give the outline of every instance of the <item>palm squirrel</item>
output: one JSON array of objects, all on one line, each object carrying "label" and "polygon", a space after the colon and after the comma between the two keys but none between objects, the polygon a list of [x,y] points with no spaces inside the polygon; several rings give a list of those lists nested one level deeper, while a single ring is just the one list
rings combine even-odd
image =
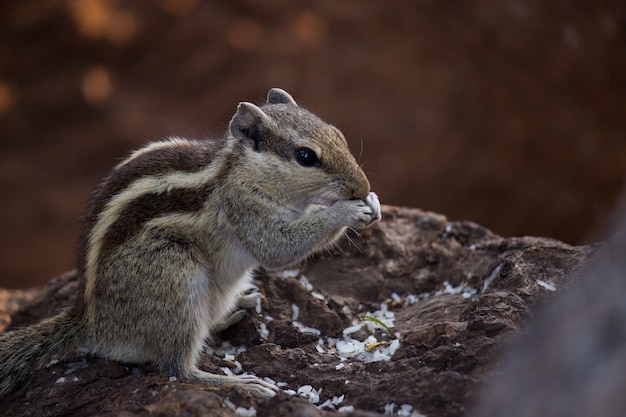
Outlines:
[{"label": "palm squirrel", "polygon": [[165,375],[212,385],[236,385],[262,396],[272,396],[278,388],[256,377],[215,375],[198,369],[196,362],[210,333],[233,322],[239,306],[250,306],[251,272],[260,267],[270,270],[285,268],[334,243],[348,228],[361,229],[381,219],[380,204],[363,171],[354,159],[341,132],[298,105],[288,93],[276,88],[269,91],[266,103],[260,107],[248,102],[241,102],[222,141],[204,141],[173,138],[144,146],[115,167],[95,192],[87,208],[77,267],[81,282],[77,303],[53,318],[0,335],[0,397],[26,382],[34,372],[47,366],[54,355],[83,351],[111,360],[132,363],[152,363]]}]

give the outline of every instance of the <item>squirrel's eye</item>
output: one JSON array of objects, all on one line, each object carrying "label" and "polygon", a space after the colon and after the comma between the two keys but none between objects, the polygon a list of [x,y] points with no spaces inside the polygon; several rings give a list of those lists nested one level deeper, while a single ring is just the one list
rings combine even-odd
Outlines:
[{"label": "squirrel's eye", "polygon": [[305,147],[296,149],[295,154],[296,159],[302,166],[309,167],[318,167],[322,164],[316,153],[312,149]]}]

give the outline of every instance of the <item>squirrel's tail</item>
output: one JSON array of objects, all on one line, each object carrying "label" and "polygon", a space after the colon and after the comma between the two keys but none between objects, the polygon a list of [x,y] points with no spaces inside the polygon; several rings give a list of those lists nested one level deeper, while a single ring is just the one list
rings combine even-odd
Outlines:
[{"label": "squirrel's tail", "polygon": [[81,315],[73,309],[68,309],[60,314],[33,325],[0,334],[0,399],[20,384],[28,380],[34,372],[47,366],[54,355],[79,348],[82,343],[83,328]]}]

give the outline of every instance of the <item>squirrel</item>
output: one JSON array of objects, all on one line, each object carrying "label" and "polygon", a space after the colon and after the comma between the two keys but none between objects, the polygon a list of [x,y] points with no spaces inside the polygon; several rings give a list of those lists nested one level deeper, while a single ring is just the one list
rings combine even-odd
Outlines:
[{"label": "squirrel", "polygon": [[301,107],[283,89],[271,88],[264,105],[240,102],[223,139],[215,141],[174,138],[148,144],[117,165],[94,192],[85,213],[77,266],[81,284],[76,303],[56,316],[30,326],[0,334],[0,398],[27,381],[35,371],[46,367],[54,356],[79,351],[125,363],[151,363],[164,375],[215,386],[235,385],[261,396],[272,397],[279,388],[252,375],[235,376],[217,375],[200,370],[195,364],[209,336],[242,318],[243,309],[255,305],[259,293],[250,293],[252,273],[260,267],[270,272],[286,268],[333,244],[348,229],[362,229],[381,219],[380,204],[365,175],[350,152],[342,132]]}]

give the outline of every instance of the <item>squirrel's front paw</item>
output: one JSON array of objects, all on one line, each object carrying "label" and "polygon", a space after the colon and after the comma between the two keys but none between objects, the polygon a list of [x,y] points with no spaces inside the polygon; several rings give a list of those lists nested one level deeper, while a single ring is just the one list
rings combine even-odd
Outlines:
[{"label": "squirrel's front paw", "polygon": [[366,196],[365,202],[372,210],[372,219],[368,225],[368,226],[373,223],[381,220],[382,217],[381,212],[381,206],[377,194],[371,191],[367,197]]},{"label": "squirrel's front paw", "polygon": [[344,211],[347,218],[347,226],[356,229],[362,229],[381,219],[381,207],[377,195],[372,192],[363,200],[344,200],[337,203],[340,204]]}]

